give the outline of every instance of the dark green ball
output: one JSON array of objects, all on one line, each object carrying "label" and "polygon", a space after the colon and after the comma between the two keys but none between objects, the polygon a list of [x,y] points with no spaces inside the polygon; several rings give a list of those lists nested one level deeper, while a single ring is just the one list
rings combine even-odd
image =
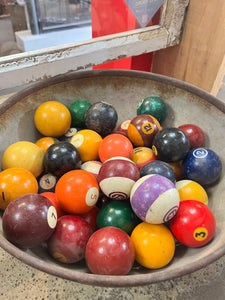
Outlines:
[{"label": "dark green ball", "polygon": [[85,113],[87,109],[91,106],[91,102],[90,104],[87,100],[85,100],[80,99],[75,101],[71,104],[70,104],[68,108],[70,112],[72,120],[72,125],[70,126],[74,127],[85,128]]},{"label": "dark green ball", "polygon": [[151,97],[144,98],[139,104],[137,110],[137,115],[144,114],[148,114],[154,117],[161,123],[166,119],[167,115],[167,106],[164,100],[159,97],[155,96],[151,96]]},{"label": "dark green ball", "polygon": [[104,227],[111,226],[116,227],[121,229],[127,233],[130,234],[140,221],[133,211],[129,203],[117,200],[110,202],[99,211],[97,218],[97,224],[98,228],[102,228]]}]

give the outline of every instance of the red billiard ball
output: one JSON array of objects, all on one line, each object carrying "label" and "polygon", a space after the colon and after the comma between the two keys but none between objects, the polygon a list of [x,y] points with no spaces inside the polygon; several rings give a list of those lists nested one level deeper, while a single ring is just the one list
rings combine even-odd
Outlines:
[{"label": "red billiard ball", "polygon": [[119,228],[109,226],[100,229],[93,233],[88,242],[86,247],[85,256],[86,261],[87,265],[91,272],[95,274],[108,275],[125,275],[129,273],[134,263],[135,257],[135,251],[134,246],[129,236],[126,232]]},{"label": "red billiard ball", "polygon": [[3,231],[5,236],[9,241],[18,246],[24,248],[29,248],[37,246],[46,241],[52,234],[56,225],[57,221],[57,213],[55,208],[52,204],[50,200],[43,196],[38,194],[30,193],[19,197],[9,204],[4,212],[2,220]]},{"label": "red billiard ball", "polygon": [[129,198],[131,189],[135,182],[140,178],[140,174],[138,169],[136,165],[130,160],[126,158],[122,157],[114,157],[104,162],[101,167],[98,175],[98,179],[101,190],[106,196],[112,199],[117,200],[124,200]]},{"label": "red billiard ball", "polygon": [[216,223],[215,218],[212,212],[208,206],[201,202],[194,200],[185,200],[180,202],[179,208],[175,216],[169,222],[169,227],[174,236],[180,243],[189,247],[200,247],[205,245],[211,241],[215,233],[216,227]]},{"label": "red billiard ball", "polygon": [[133,151],[133,146],[130,140],[126,137],[121,134],[115,133],[107,136],[103,139],[99,146],[99,147],[98,151],[101,162],[103,162],[109,159],[110,158],[117,156],[122,156],[130,159],[132,155]]},{"label": "red billiard ball", "polygon": [[83,219],[77,216],[70,215],[66,215],[59,218],[54,232],[50,238],[47,243],[47,247],[50,254],[53,258],[60,262],[69,264],[71,263],[75,263],[83,259],[85,255],[85,251],[86,245],[92,233],[91,226]]},{"label": "red billiard ball", "polygon": [[131,119],[129,119],[124,121],[118,126],[117,131],[123,133],[126,137],[127,135],[128,127],[131,121]]},{"label": "red billiard ball", "polygon": [[128,127],[128,132],[127,130],[128,137],[135,146],[140,147],[144,146],[149,147],[151,147],[153,139],[157,132],[161,130],[161,127],[157,119],[150,115],[142,114],[143,115],[139,115],[132,119]]},{"label": "red billiard ball", "polygon": [[204,147],[205,145],[205,134],[203,130],[198,126],[193,124],[185,124],[178,127],[178,128],[185,132],[185,133],[188,137],[190,142],[190,149],[191,149],[199,147]]}]

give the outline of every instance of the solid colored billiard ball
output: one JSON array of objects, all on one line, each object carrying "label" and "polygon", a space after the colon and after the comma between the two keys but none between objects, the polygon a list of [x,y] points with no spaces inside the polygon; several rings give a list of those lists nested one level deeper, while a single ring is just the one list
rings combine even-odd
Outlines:
[{"label": "solid colored billiard ball", "polygon": [[45,137],[41,138],[34,143],[41,148],[43,152],[44,154],[48,148],[53,144],[57,143],[59,140],[55,138],[49,137]]},{"label": "solid colored billiard ball", "polygon": [[45,192],[53,192],[55,191],[55,187],[58,180],[57,176],[51,173],[45,171],[37,178],[38,186],[38,192],[39,194]]},{"label": "solid colored billiard ball", "polygon": [[174,127],[169,127],[163,129],[156,134],[153,140],[152,147],[154,153],[158,159],[167,162],[177,162],[183,160],[186,156],[188,152],[190,149],[190,144],[189,140],[187,136],[183,131],[178,128]]},{"label": "solid colored billiard ball", "polygon": [[72,170],[63,175],[58,181],[55,190],[56,196],[59,201],[61,208],[66,212],[74,214],[80,214],[85,213],[91,209],[95,205],[98,200],[99,194],[99,188],[97,180],[88,172],[83,170]]},{"label": "solid colored billiard ball", "polygon": [[174,183],[176,182],[176,176],[174,170],[166,163],[162,161],[154,160],[156,161],[151,161],[145,164],[140,170],[140,176],[142,177],[146,175],[155,174],[161,175],[168,178],[169,179]]},{"label": "solid colored billiard ball", "polygon": [[103,164],[99,161],[92,161],[94,160],[85,162],[81,165],[81,169],[87,171],[94,176],[97,181],[98,181],[98,177],[99,171],[102,165]]},{"label": "solid colored billiard ball", "polygon": [[167,163],[173,170],[175,174],[177,182],[179,180],[180,180],[184,179],[183,166],[182,167],[183,161],[179,161],[177,162],[167,162]]},{"label": "solid colored billiard ball", "polygon": [[122,157],[114,157],[104,162],[101,167],[99,171],[98,178],[99,185],[103,193],[108,197],[115,200],[124,200],[129,198],[131,189],[135,182],[140,178],[140,174],[138,169],[136,165],[130,160],[126,158]]},{"label": "solid colored billiard ball", "polygon": [[222,163],[219,157],[213,150],[206,148],[196,148],[189,151],[187,156],[183,162],[183,170],[185,178],[191,180],[198,182],[201,185],[208,185],[213,183],[217,181],[219,178],[221,174],[222,170]]},{"label": "solid colored billiard ball", "polygon": [[208,196],[206,190],[198,183],[194,181],[185,179],[183,180],[177,181],[175,185],[179,193],[180,199],[181,201],[186,200],[194,200],[199,201],[207,205],[208,205]]},{"label": "solid colored billiard ball", "polygon": [[97,102],[91,105],[87,110],[85,114],[85,124],[87,128],[95,131],[101,135],[103,137],[104,137],[111,133],[115,128],[117,123],[118,117],[117,112],[113,106],[108,103],[101,101],[102,102]]},{"label": "solid colored billiard ball", "polygon": [[151,224],[143,222],[136,226],[131,235],[131,239],[135,247],[136,259],[139,264],[149,269],[158,269],[163,267],[169,264],[174,257],[175,249],[175,243],[174,238],[172,234],[168,228],[163,224]]},{"label": "solid colored billiard ball", "polygon": [[75,214],[85,220],[91,227],[93,231],[93,232],[97,230],[97,219],[99,212],[100,209],[96,206],[93,206],[88,212],[81,214]]},{"label": "solid colored billiard ball", "polygon": [[69,111],[67,107],[63,104],[59,102],[55,101],[48,101],[43,103],[36,109],[34,117],[34,122],[37,129],[42,135],[46,136],[55,137],[59,137],[66,133],[70,127],[71,125],[71,116]]},{"label": "solid colored billiard ball", "polygon": [[135,257],[135,250],[132,242],[128,234],[124,231],[119,228],[109,226],[100,229],[93,233],[89,239],[86,247],[85,256],[86,261],[87,265],[91,272],[95,274],[108,275],[125,275],[129,273],[134,263]]},{"label": "solid colored billiard ball", "polygon": [[109,135],[104,138],[103,139],[99,146],[98,152],[101,162],[103,162],[109,159],[118,156],[122,156],[131,159],[133,152],[133,146],[130,140],[126,137],[120,134],[115,133]]},{"label": "solid colored billiard ball", "polygon": [[91,105],[91,103],[86,100],[80,99],[78,99],[69,105],[68,109],[69,109],[72,119],[72,126],[74,127],[78,127],[83,129],[86,127],[85,122],[85,114],[87,110]]},{"label": "solid colored billiard ball", "polygon": [[147,147],[138,147],[133,149],[133,153],[131,159],[137,166],[140,169],[147,163],[151,161],[157,160],[154,154],[153,150]]},{"label": "solid colored billiard ball", "polygon": [[17,198],[9,204],[4,212],[2,220],[3,231],[5,236],[7,240],[20,247],[25,248],[31,248],[39,245],[44,242],[50,237],[53,232],[57,222],[57,213],[55,208],[49,200],[45,197],[38,194],[30,193],[21,196]]},{"label": "solid colored billiard ball", "polygon": [[34,175],[30,172],[25,169],[19,168],[8,168],[0,173],[0,209],[5,210],[6,208],[9,204],[11,202],[18,197],[25,194],[32,193],[37,193],[38,189],[38,184],[36,179]]},{"label": "solid colored billiard ball", "polygon": [[140,221],[139,220],[133,211],[129,203],[122,201],[114,200],[116,201],[112,201],[103,207],[99,212],[97,218],[97,224],[98,228],[100,228],[109,226],[113,226],[121,229],[125,231],[126,233],[131,234],[132,231]]},{"label": "solid colored billiard ball", "polygon": [[36,177],[37,177],[42,173],[43,169],[43,164],[44,154],[40,147],[39,147],[34,143],[27,141],[20,141],[12,144],[4,151],[2,159],[2,169],[12,168],[14,167],[19,168],[23,168],[29,171]]},{"label": "solid colored billiard ball", "polygon": [[154,174],[141,177],[138,181],[136,181],[131,190],[130,196],[130,200],[131,206],[136,215],[143,221],[153,224],[159,224],[164,223],[170,220],[176,213],[178,209],[180,201],[179,194],[173,182],[169,179],[163,176]]},{"label": "solid colored billiard ball", "polygon": [[55,193],[53,192],[44,192],[39,195],[45,196],[47,199],[51,200],[50,201],[54,206],[56,210],[57,214],[57,218],[59,218],[64,214],[60,206],[60,204],[57,198]]},{"label": "solid colored billiard ball", "polygon": [[151,96],[143,99],[138,105],[137,111],[137,115],[143,114],[147,114],[151,115],[157,119],[160,123],[161,124],[166,118],[168,110],[167,111],[167,106],[165,102],[162,98],[155,96]]},{"label": "solid colored billiard ball", "polygon": [[194,200],[185,200],[180,202],[180,205],[176,215],[169,222],[169,227],[175,238],[182,244],[189,247],[199,247],[203,246],[207,244],[211,241],[214,236],[216,228],[216,221],[214,216],[212,212],[207,205],[201,202]]},{"label": "solid colored billiard ball", "polygon": [[44,167],[46,171],[53,174],[58,177],[62,176],[62,175],[71,170],[78,169],[80,169],[81,165],[81,159],[80,154],[78,151],[71,143],[67,142],[59,142],[59,143],[51,145],[46,151],[45,155],[44,156]]},{"label": "solid colored billiard ball", "polygon": [[71,138],[70,143],[74,145],[79,152],[81,157],[82,162],[84,162],[94,160],[98,160],[98,149],[100,144],[102,140],[102,137],[96,132],[92,130],[88,129],[83,129],[85,130],[81,130],[77,133]]},{"label": "solid colored billiard ball", "polygon": [[51,236],[47,243],[47,247],[48,251],[53,258],[59,262],[68,264],[75,263],[83,259],[85,255],[85,251],[86,245],[92,233],[92,230],[89,224],[83,219],[77,216],[69,215],[65,215],[59,218],[54,232]]},{"label": "solid colored billiard ball", "polygon": [[178,127],[178,128],[185,132],[185,133],[188,137],[190,142],[190,149],[192,149],[200,147],[204,147],[205,145],[205,134],[203,130],[198,126],[193,124],[184,124]]},{"label": "solid colored billiard ball", "polygon": [[128,137],[131,141],[136,147],[143,147],[141,146],[151,147],[153,139],[157,132],[161,130],[161,127],[157,119],[150,115],[144,114],[143,115],[139,115],[132,119],[128,127],[128,132],[127,130]]}]

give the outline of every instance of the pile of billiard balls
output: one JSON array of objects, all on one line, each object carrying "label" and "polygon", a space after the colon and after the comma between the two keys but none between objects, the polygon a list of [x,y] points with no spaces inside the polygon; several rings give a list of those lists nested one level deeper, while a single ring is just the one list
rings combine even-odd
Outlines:
[{"label": "pile of billiard balls", "polygon": [[176,244],[182,244],[188,247],[200,247],[206,245],[213,239],[216,228],[215,218],[208,205],[208,197],[205,187],[218,182],[222,168],[221,160],[213,150],[205,147],[205,133],[199,126],[192,124],[183,124],[178,127],[161,127],[167,116],[167,105],[160,97],[147,97],[138,104],[137,113],[132,119],[125,120],[118,126],[118,114],[114,106],[106,102],[97,102],[92,104],[82,99],[76,100],[68,106],[56,101],[45,101],[34,112],[34,122],[36,130],[43,136],[35,142],[25,141],[16,141],[7,148],[3,154],[0,176],[0,208],[3,212],[2,224],[5,237],[18,247],[24,249],[46,244],[49,255],[63,264],[73,264],[84,259],[89,270],[94,274],[113,275],[124,275],[130,272],[135,262],[148,269],[158,269],[170,264],[175,254]]}]

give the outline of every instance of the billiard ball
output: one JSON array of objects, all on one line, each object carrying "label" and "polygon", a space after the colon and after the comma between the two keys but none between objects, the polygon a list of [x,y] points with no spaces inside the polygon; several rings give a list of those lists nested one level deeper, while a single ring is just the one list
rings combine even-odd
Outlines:
[{"label": "billiard ball", "polygon": [[85,114],[85,124],[87,128],[95,131],[101,135],[103,137],[104,137],[111,133],[115,128],[117,123],[118,117],[117,111],[116,110],[111,104],[101,101],[102,102],[97,102],[91,105],[87,110]]},{"label": "billiard ball", "polygon": [[44,167],[43,164],[44,154],[40,147],[39,147],[34,143],[27,141],[20,141],[12,144],[4,151],[2,159],[2,167],[3,171],[5,169],[14,167],[19,168],[23,168],[29,171],[36,177],[38,177],[42,172]]},{"label": "billiard ball", "polygon": [[54,232],[48,240],[47,243],[47,247],[48,251],[53,258],[58,261],[62,263],[68,264],[75,263],[83,259],[85,255],[85,251],[86,245],[92,233],[92,230],[89,224],[83,219],[77,216],[69,215],[65,215],[59,218]]},{"label": "billiard ball", "polygon": [[137,147],[133,149],[133,153],[131,159],[137,166],[139,170],[140,169],[147,163],[151,161],[157,160],[154,154],[153,150],[147,147]]},{"label": "billiard ball", "polygon": [[211,241],[214,236],[216,228],[216,221],[214,216],[212,212],[208,206],[203,203],[199,201],[193,200],[185,200],[180,202],[179,208],[174,218],[169,221],[169,227],[172,233],[177,240],[182,244],[188,247],[199,247],[203,246],[207,244]]},{"label": "billiard ball", "polygon": [[133,144],[137,147],[141,147],[145,146],[147,147],[151,147],[153,139],[157,132],[161,130],[161,127],[158,121],[153,116],[145,114],[144,114],[136,116],[132,119],[128,127],[128,132],[127,130],[128,137]]},{"label": "billiard ball", "polygon": [[87,265],[91,272],[95,274],[106,275],[125,275],[129,273],[134,263],[135,259],[135,250],[132,242],[128,234],[124,231],[119,228],[109,226],[99,229],[93,233],[89,239],[86,247],[85,256],[86,261]]},{"label": "billiard ball", "polygon": [[53,144],[57,143],[59,140],[55,138],[49,137],[43,137],[39,139],[34,143],[42,149],[43,153],[45,153],[49,146],[51,146]]},{"label": "billiard ball", "polygon": [[8,168],[0,173],[0,209],[5,210],[6,208],[9,204],[11,202],[18,197],[25,194],[32,193],[37,193],[38,189],[38,185],[37,180],[33,174],[25,169],[19,168]]},{"label": "billiard ball", "polygon": [[173,170],[175,174],[177,182],[179,180],[180,180],[184,179],[183,166],[182,167],[183,161],[179,161],[177,162],[167,162],[167,163]]},{"label": "billiard ball", "polygon": [[177,181],[175,185],[179,193],[180,199],[181,201],[186,200],[194,200],[199,201],[207,205],[208,205],[208,196],[206,190],[198,183],[194,181],[185,179],[183,180]]},{"label": "billiard ball", "polygon": [[78,99],[69,105],[68,109],[69,109],[72,119],[72,126],[74,127],[78,127],[83,129],[86,127],[85,124],[85,114],[87,110],[91,105],[91,103],[86,100],[82,99]]},{"label": "billiard ball", "polygon": [[65,134],[58,138],[60,140],[58,141],[63,141],[70,142],[71,139],[73,135],[74,135],[79,131],[82,129],[78,128],[70,127],[69,129]]},{"label": "billiard ball", "polygon": [[136,215],[143,221],[153,224],[159,224],[167,222],[175,215],[178,209],[180,201],[179,194],[173,182],[169,179],[163,176],[156,174],[142,176],[138,181],[136,181],[131,190],[130,196],[130,200],[131,206]]},{"label": "billiard ball", "polygon": [[91,160],[93,161],[89,161],[82,163],[81,168],[83,170],[87,171],[94,176],[97,181],[98,181],[98,177],[99,171],[102,165],[103,164],[99,161]]},{"label": "billiard ball", "polygon": [[84,162],[94,160],[98,160],[99,156],[98,155],[98,149],[100,144],[102,140],[102,137],[96,132],[92,130],[88,129],[80,130],[80,131],[71,137],[70,143],[74,145],[79,152],[81,157],[82,162]]},{"label": "billiard ball", "polygon": [[97,224],[98,228],[101,228],[109,226],[113,226],[121,229],[125,231],[127,234],[131,234],[131,233],[136,226],[140,221],[139,220],[133,211],[129,203],[122,201],[114,200],[109,203],[100,210],[97,217]]},{"label": "billiard ball", "polygon": [[59,142],[59,143],[51,145],[46,151],[45,155],[44,156],[44,167],[46,171],[53,174],[58,177],[62,176],[62,175],[71,170],[78,169],[80,169],[81,165],[81,159],[80,154],[76,148],[75,146],[68,142]]},{"label": "billiard ball", "polygon": [[77,214],[77,216],[78,216],[85,220],[91,227],[93,231],[93,232],[97,230],[98,226],[97,228],[97,218],[100,210],[97,206],[93,206],[88,212],[81,214]]},{"label": "billiard ball", "polygon": [[168,111],[167,106],[165,102],[162,98],[155,96],[151,96],[143,99],[138,105],[137,111],[137,115],[143,114],[147,114],[151,115],[156,118],[159,122],[160,124],[166,119]]},{"label": "billiard ball", "polygon": [[156,161],[151,161],[142,166],[140,170],[140,175],[141,177],[152,174],[156,174],[161,175],[168,178],[169,179],[174,183],[176,182],[176,176],[174,170],[166,163],[162,161],[154,160]]},{"label": "billiard ball", "polygon": [[61,208],[60,205],[60,204],[57,198],[55,193],[53,192],[42,192],[44,193],[39,194],[45,197],[50,200],[50,201],[55,208],[57,213],[57,218],[60,218],[64,213]]},{"label": "billiard ball", "polygon": [[190,144],[189,140],[187,136],[183,131],[178,128],[174,127],[167,127],[158,132],[155,136],[153,140],[152,147],[154,153],[158,159],[167,162],[177,162],[183,160],[186,156],[188,152],[190,149]]},{"label": "billiard ball", "polygon": [[34,116],[34,122],[37,129],[42,135],[46,136],[55,137],[59,137],[66,133],[70,127],[71,125],[71,115],[67,107],[63,104],[57,101],[49,101],[42,103],[36,110]]},{"label": "billiard ball", "polygon": [[184,124],[178,127],[178,128],[185,132],[185,133],[188,137],[190,142],[190,149],[192,149],[200,147],[204,147],[205,145],[205,134],[203,130],[198,126],[193,124]]},{"label": "billiard ball", "polygon": [[89,172],[82,170],[72,170],[63,175],[58,181],[56,185],[55,193],[58,200],[63,211],[74,214],[80,214],[85,213],[91,209],[95,205],[98,200],[99,194],[99,186],[97,181]]},{"label": "billiard ball", "polygon": [[211,184],[217,181],[219,178],[221,174],[222,170],[222,163],[219,157],[213,150],[206,148],[196,148],[189,151],[187,156],[183,162],[183,170],[185,178],[191,180],[198,182],[202,186]]},{"label": "billiard ball", "polygon": [[124,200],[129,198],[131,189],[135,182],[140,178],[140,174],[138,169],[136,165],[130,160],[126,158],[122,157],[116,157],[109,159],[103,163],[99,171],[98,178],[99,185],[103,193],[108,197],[115,200]]},{"label": "billiard ball", "polygon": [[17,246],[23,248],[31,248],[39,245],[47,240],[52,234],[56,225],[57,221],[57,213],[55,208],[49,200],[45,197],[38,194],[30,193],[18,197],[8,205],[3,215],[2,222],[3,231],[6,238],[8,240]]},{"label": "billiard ball", "polygon": [[127,136],[128,127],[131,121],[131,119],[129,119],[124,121],[118,126],[117,131],[117,132],[122,133],[126,136]]},{"label": "billiard ball", "polygon": [[58,180],[57,176],[51,173],[45,171],[37,178],[38,186],[38,192],[39,194],[45,192],[53,192],[55,191],[55,187]]},{"label": "billiard ball", "polygon": [[131,159],[133,152],[133,146],[130,140],[126,137],[120,134],[116,133],[108,135],[104,138],[103,139],[99,146],[98,152],[100,161],[103,162],[113,157],[120,156],[127,157],[125,158]]},{"label": "billiard ball", "polygon": [[135,247],[136,259],[138,263],[146,268],[151,269],[158,269],[164,267],[169,264],[172,260],[174,256],[175,252],[175,243],[174,238],[172,234],[168,228],[163,224],[151,224],[143,222],[136,226],[131,235],[131,239]]}]

